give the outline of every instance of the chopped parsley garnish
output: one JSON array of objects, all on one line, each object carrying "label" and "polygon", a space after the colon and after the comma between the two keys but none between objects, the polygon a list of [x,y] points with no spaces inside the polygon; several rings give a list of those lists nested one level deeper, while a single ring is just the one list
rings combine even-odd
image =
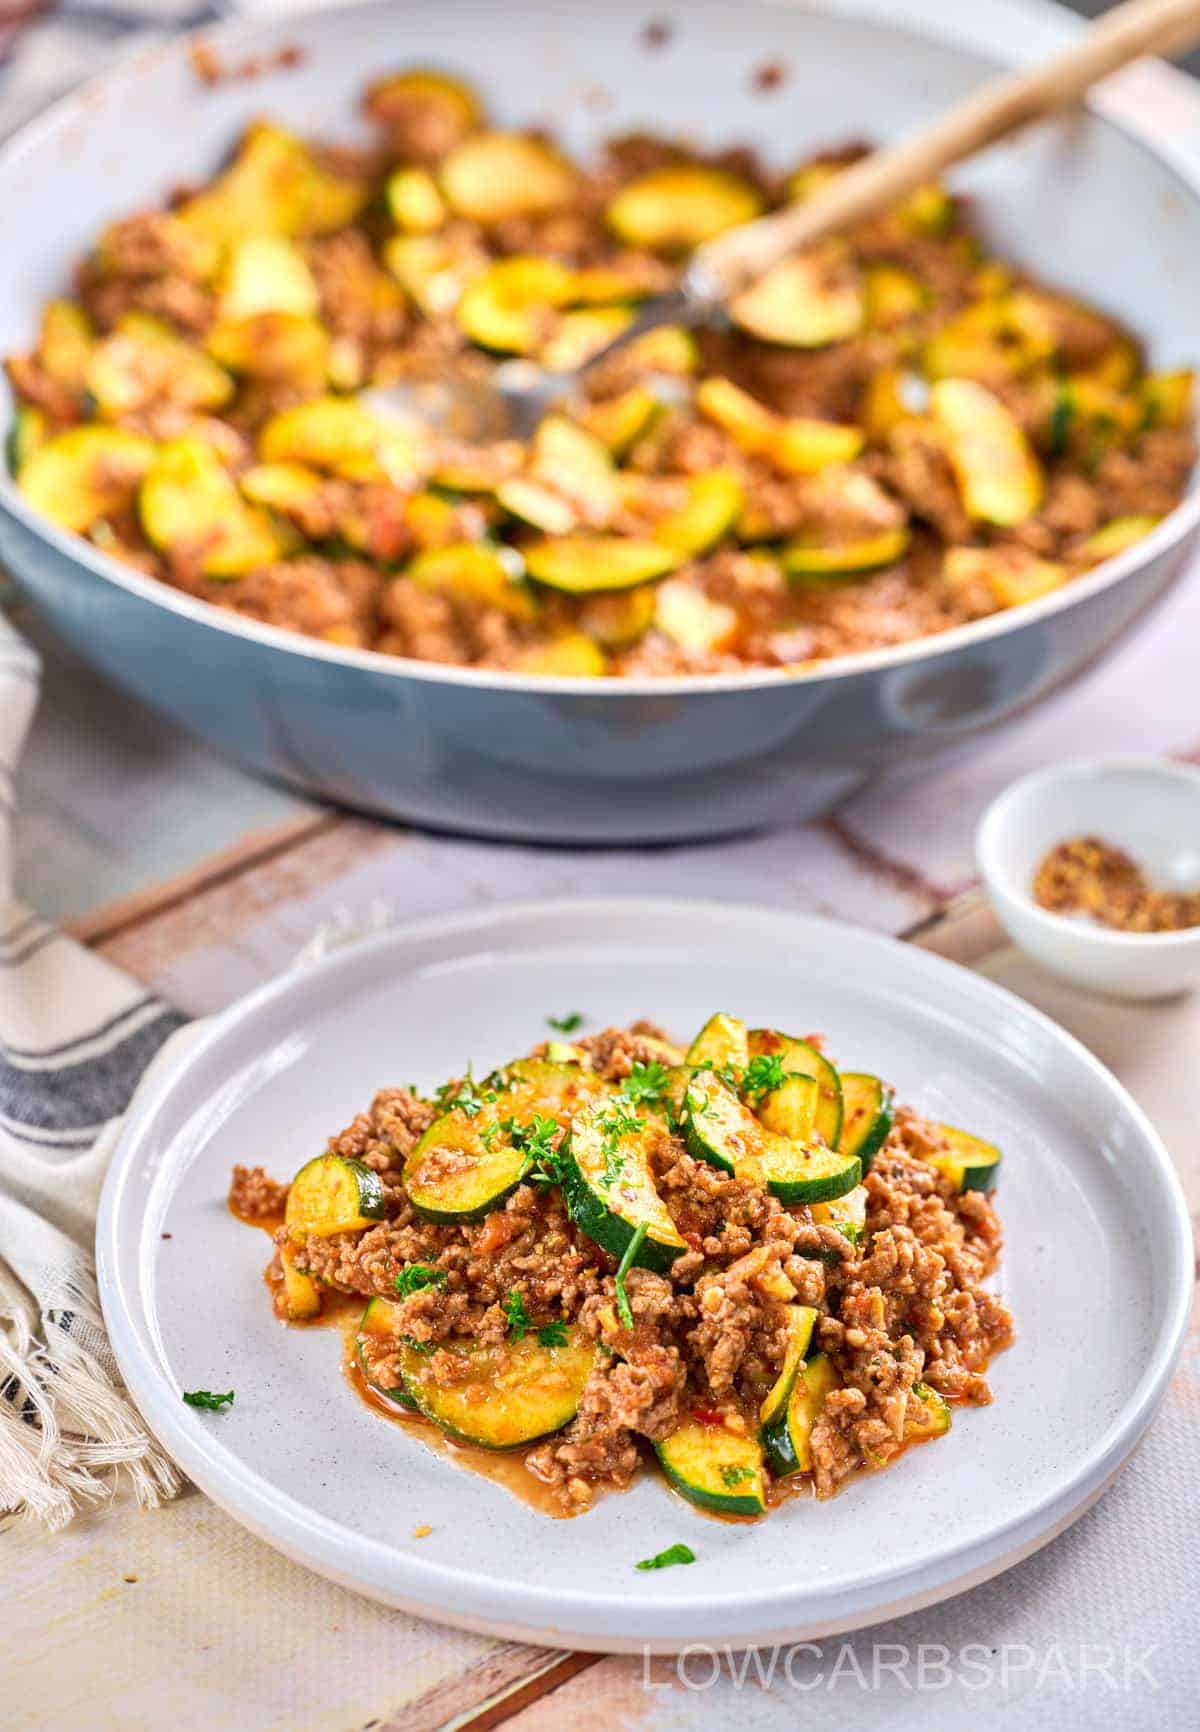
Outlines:
[{"label": "chopped parsley garnish", "polygon": [[624,1079],[620,1088],[621,1095],[631,1102],[651,1106],[658,1105],[668,1084],[669,1074],[667,1067],[655,1060],[648,1063],[635,1063],[629,1076]]},{"label": "chopped parsley garnish", "polygon": [[741,1089],[744,1094],[758,1096],[778,1088],[784,1083],[787,1074],[780,1054],[760,1054],[751,1059],[741,1079]]},{"label": "chopped parsley garnish", "polygon": [[447,1278],[446,1271],[421,1263],[406,1265],[394,1278],[394,1286],[398,1295],[406,1297],[430,1287],[443,1285]]},{"label": "chopped parsley garnish", "polygon": [[508,1294],[504,1302],[502,1309],[508,1325],[508,1338],[514,1343],[521,1342],[532,1327],[532,1321],[526,1308],[523,1297],[519,1290],[513,1289]]},{"label": "chopped parsley garnish", "polygon": [[655,1570],[680,1565],[691,1564],[696,1561],[695,1554],[689,1546],[683,1543],[677,1543],[650,1557],[636,1562],[635,1569],[642,1571]]},{"label": "chopped parsley garnish", "polygon": [[632,1330],[635,1325],[625,1286],[625,1276],[634,1263],[649,1230],[649,1222],[643,1221],[633,1234],[620,1261],[615,1279],[617,1308],[620,1319],[625,1328]]},{"label": "chopped parsley garnish", "polygon": [[733,1464],[723,1464],[720,1470],[720,1476],[724,1485],[731,1488],[755,1477],[755,1470],[748,1466],[737,1466]]},{"label": "chopped parsley garnish", "polygon": [[465,1076],[456,1082],[444,1084],[436,1091],[435,1102],[439,1113],[447,1113],[453,1110],[459,1110],[468,1118],[475,1118],[482,1109],[485,1099],[473,1077],[469,1064]]},{"label": "chopped parsley garnish", "polygon": [[618,1097],[610,1102],[595,1118],[595,1124],[601,1135],[601,1150],[605,1158],[605,1166],[601,1181],[609,1189],[620,1175],[625,1165],[626,1157],[620,1146],[623,1138],[642,1129],[643,1121]]},{"label": "chopped parsley garnish", "polygon": [[555,1348],[565,1346],[568,1340],[568,1332],[566,1323],[562,1321],[555,1321],[538,1329],[537,1338],[539,1345],[546,1348]]},{"label": "chopped parsley garnish", "polygon": [[183,1401],[194,1408],[215,1412],[232,1405],[235,1398],[235,1392],[231,1390],[223,1393],[215,1393],[205,1390],[183,1391]]},{"label": "chopped parsley garnish", "polygon": [[585,1019],[583,1013],[575,1010],[561,1017],[547,1016],[545,1021],[549,1027],[563,1034],[569,1034],[578,1030],[582,1025]]}]

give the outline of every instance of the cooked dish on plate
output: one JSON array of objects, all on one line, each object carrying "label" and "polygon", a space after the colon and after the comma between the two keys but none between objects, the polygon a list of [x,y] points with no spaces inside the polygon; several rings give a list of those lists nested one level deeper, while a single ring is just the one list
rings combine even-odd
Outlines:
[{"label": "cooked dish on plate", "polygon": [[626,1488],[650,1456],[682,1497],[717,1516],[757,1517],[802,1487],[829,1498],[857,1471],[886,1468],[909,1447],[949,1432],[953,1405],[989,1402],[988,1361],[1013,1338],[1010,1311],[985,1285],[1000,1259],[1001,1229],[989,1198],[1001,1156],[986,1140],[893,1103],[892,1089],[876,1075],[837,1070],[817,1036],[795,1037],[715,1014],[684,1052],[649,1024],[549,1042],[483,1078],[452,1078],[429,1100],[410,1088],[388,1088],[285,1187],[258,1168],[236,1167],[229,1200],[236,1215],[274,1230],[275,1252],[267,1272],[277,1314],[291,1322],[342,1321],[351,1376],[372,1404],[427,1435],[449,1439],[466,1462],[484,1469],[510,1451],[506,1483],[560,1516],[584,1510],[599,1492]]},{"label": "cooked dish on plate", "polygon": [[372,84],[363,101],[378,143],[354,150],[307,142],[266,121],[251,127],[214,181],[110,225],[77,269],[73,296],[47,305],[34,349],[7,361],[18,402],[9,455],[23,495],[52,521],[144,571],[219,608],[335,643],[434,662],[549,674],[638,676],[795,666],[926,636],[1047,594],[1142,537],[1180,500],[1193,460],[1190,372],[1147,373],[1137,338],[1112,317],[988,254],[968,207],[935,184],[841,241],[780,265],[733,304],[727,330],[658,329],[589,377],[589,398],[547,418],[532,441],[469,446],[379,414],[358,393],[447,365],[524,355],[556,370],[598,350],[631,319],[640,299],[669,287],[696,245],[785,201],[804,198],[862,149],[831,150],[776,174],[743,149],[704,155],[675,139],[617,137],[585,168],[545,135],[494,130],[480,95],[441,71],[410,70]]}]

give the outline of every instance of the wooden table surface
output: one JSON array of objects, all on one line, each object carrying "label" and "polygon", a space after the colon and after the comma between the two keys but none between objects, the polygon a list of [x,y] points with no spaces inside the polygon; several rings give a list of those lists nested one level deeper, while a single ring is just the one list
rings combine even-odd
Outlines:
[{"label": "wooden table surface", "polygon": [[[1200,639],[1200,576],[1193,572],[1103,667],[1032,714],[951,761],[880,781],[826,821],[690,848],[578,852],[486,844],[371,825],[254,781],[113,690],[52,643],[12,597],[8,607],[46,657],[45,693],[18,782],[17,888],[44,915],[62,921],[113,961],[193,1014],[216,1010],[289,964],[322,926],[408,918],[509,899],[615,892],[705,896],[813,910],[918,939],[994,974],[1057,1016],[1111,1062],[1156,1119],[1200,1204],[1200,1168],[1190,1094],[1168,1084],[1194,1072],[1197,1017],[1177,1007],[1124,1012],[1057,988],[1012,956],[973,892],[972,830],[987,800],[1016,775],[1055,759],[1136,750],[1200,761],[1194,646]],[[22,1524],[1,1522],[0,1724],[33,1732],[235,1728],[237,1732],[352,1732],[356,1729],[515,1728],[646,1726],[648,1732],[740,1722],[773,1731],[796,1724],[796,1698],[707,1696],[702,1714],[678,1688],[649,1693],[630,1661],[554,1653],[447,1631],[371,1605],[285,1563],[193,1492],[149,1518],[122,1507],[49,1540]],[[958,10],[927,0],[847,0],[850,7],[933,23],[1005,52],[1044,53],[1069,27],[1051,8],[1021,0],[982,0]],[[1178,140],[1200,150],[1200,106],[1180,76],[1134,69],[1113,99],[1153,107]],[[1004,1628],[1013,1593],[992,1583],[942,1609],[942,1639]],[[320,1686],[303,1665],[311,1641],[358,1657],[352,1680],[335,1667]],[[1091,1515],[1053,1548],[1069,1569],[1091,1531]],[[1155,1473],[1153,1432],[1141,1457]],[[976,1723],[991,1723],[991,1706],[980,1702]],[[222,1587],[197,1597],[196,1580]]]}]

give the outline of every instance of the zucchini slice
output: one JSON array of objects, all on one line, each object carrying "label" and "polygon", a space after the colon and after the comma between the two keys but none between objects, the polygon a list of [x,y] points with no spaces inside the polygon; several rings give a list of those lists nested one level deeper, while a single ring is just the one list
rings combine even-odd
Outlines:
[{"label": "zucchini slice", "polygon": [[27,463],[37,450],[46,443],[49,436],[47,418],[44,411],[31,404],[23,403],[16,408],[6,443],[6,451],[10,472],[18,478]]},{"label": "zucchini slice", "polygon": [[[867,1194],[866,1187],[861,1184],[838,1199],[811,1205],[811,1213],[814,1224],[837,1227],[850,1244],[857,1248],[864,1238],[866,1228]],[[836,1252],[820,1252],[823,1260],[834,1262],[839,1261]]]},{"label": "zucchini slice", "polygon": [[959,1194],[971,1191],[989,1192],[994,1188],[1002,1152],[994,1145],[951,1125],[939,1124],[938,1128],[950,1146],[948,1152],[935,1152],[924,1157],[944,1175],[952,1180]]},{"label": "zucchini slice", "polygon": [[634,386],[616,396],[591,403],[579,411],[579,420],[584,429],[601,442],[613,457],[619,459],[646,433],[662,412],[663,404],[647,387]]},{"label": "zucchini slice", "polygon": [[533,622],[538,614],[537,602],[527,586],[513,575],[510,550],[467,542],[455,542],[445,546],[430,548],[418,553],[405,569],[404,575],[421,588],[444,593],[468,605],[494,607],[516,621]]},{"label": "zucchini slice", "polygon": [[734,299],[729,310],[736,323],[759,339],[776,344],[802,348],[822,347],[852,337],[862,329],[865,315],[864,293],[856,272],[848,266],[844,250],[834,246],[788,258],[771,268],[749,289]]},{"label": "zucchini slice", "polygon": [[625,352],[626,363],[636,370],[679,378],[689,377],[696,373],[700,364],[700,352],[694,336],[684,327],[671,325],[651,330],[629,344]]},{"label": "zucchini slice", "polygon": [[626,246],[672,255],[687,252],[729,228],[752,220],[762,212],[762,200],[754,188],[735,174],[698,164],[683,164],[654,169],[625,185],[609,203],[606,214],[608,225]]},{"label": "zucchini slice", "polygon": [[815,1309],[799,1305],[789,1305],[787,1323],[788,1333],[784,1361],[776,1381],[760,1406],[760,1426],[766,1428],[776,1423],[785,1412],[802,1365],[808,1353],[818,1314]]},{"label": "zucchini slice", "polygon": [[574,1417],[595,1360],[595,1345],[576,1328],[569,1328],[564,1346],[542,1347],[535,1332],[514,1343],[484,1346],[471,1339],[442,1342],[435,1353],[424,1352],[421,1344],[405,1343],[400,1347],[400,1366],[405,1388],[417,1408],[444,1431],[461,1440],[489,1450],[515,1449],[558,1431]]},{"label": "zucchini slice", "polygon": [[554,311],[569,299],[571,274],[567,268],[553,260],[536,256],[516,256],[497,261],[468,284],[458,304],[456,318],[465,335],[482,347],[495,352],[528,355],[540,347],[553,325]]},{"label": "zucchini slice", "polygon": [[905,1415],[904,1442],[918,1442],[944,1435],[951,1428],[952,1420],[951,1408],[944,1398],[925,1383],[919,1381],[913,1384]]},{"label": "zucchini slice", "polygon": [[283,547],[267,513],[245,503],[234,480],[205,441],[195,437],[184,437],[163,444],[141,483],[138,502],[141,525],[152,546],[168,554],[194,555],[203,574],[213,579],[232,579],[280,559]]},{"label": "zucchini slice", "polygon": [[661,633],[684,650],[699,655],[719,653],[730,647],[741,629],[741,620],[736,608],[713,600],[684,577],[669,578],[658,586],[655,597],[654,624]]},{"label": "zucchini slice", "polygon": [[1008,528],[1021,523],[1034,514],[1041,504],[1044,486],[1041,468],[1022,427],[999,398],[972,379],[952,378],[940,380],[930,388],[930,409],[945,446],[966,511],[973,519]]},{"label": "zucchini slice", "polygon": [[299,248],[291,241],[278,236],[258,235],[245,237],[232,249],[223,270],[219,310],[221,319],[239,321],[270,312],[283,312],[307,316],[318,314],[320,297],[315,279]]},{"label": "zucchini slice", "polygon": [[205,341],[209,355],[231,373],[263,378],[290,380],[297,388],[316,393],[324,387],[330,358],[330,341],[323,325],[314,317],[286,311],[266,311],[239,320],[221,319],[210,328]]},{"label": "zucchini slice", "polygon": [[286,1242],[280,1247],[280,1260],[283,1278],[282,1285],[284,1308],[288,1321],[300,1322],[310,1320],[321,1312],[321,1293],[313,1279],[296,1267],[294,1248]]},{"label": "zucchini slice", "polygon": [[411,166],[397,170],[390,175],[385,186],[385,199],[391,219],[400,229],[413,234],[424,234],[436,231],[446,223],[448,212],[434,177],[425,169]]},{"label": "zucchini slice", "polygon": [[320,493],[324,484],[318,474],[301,464],[282,463],[253,465],[239,476],[238,483],[245,498],[253,503],[287,515],[303,512]]},{"label": "zucchini slice", "polygon": [[302,1238],[310,1234],[322,1237],[363,1230],[385,1216],[385,1195],[379,1175],[361,1162],[328,1153],[309,1161],[296,1175],[289,1190],[285,1213],[285,1224],[291,1237]]},{"label": "zucchini slice", "polygon": [[374,1368],[380,1358],[393,1355],[402,1337],[396,1323],[398,1307],[394,1302],[382,1297],[374,1297],[368,1303],[362,1315],[356,1341],[356,1358],[365,1381],[375,1393],[411,1412],[417,1411],[415,1403],[404,1384],[381,1383],[377,1379]]},{"label": "zucchini slice", "polygon": [[220,409],[234,394],[234,382],[227,370],[203,351],[181,340],[170,328],[144,315],[126,314],[115,331],[94,346],[87,367],[87,386],[100,418],[114,420],[160,402],[182,409],[204,411]]},{"label": "zucchini slice", "polygon": [[659,1127],[654,1120],[644,1121],[637,1128],[622,1131],[611,1124],[612,1107],[601,1103],[576,1116],[571,1132],[565,1193],[571,1218],[584,1233],[618,1260],[623,1257],[637,1230],[645,1224],[648,1230],[635,1259],[635,1264],[663,1273],[687,1247],[655,1187],[649,1158]]},{"label": "zucchini slice", "polygon": [[45,305],[41,319],[36,353],[39,363],[55,382],[69,391],[80,393],[85,389],[89,364],[96,340],[91,322],[81,306],[74,302],[62,299],[53,299]]},{"label": "zucchini slice", "polygon": [[299,138],[270,123],[256,122],[247,130],[229,167],[216,181],[185,202],[177,213],[178,220],[194,235],[214,245],[236,245],[248,234],[295,235],[332,232],[349,225],[367,200],[368,188],[365,178],[337,176],[321,166]]},{"label": "zucchini slice", "polygon": [[142,477],[154,458],[155,446],[150,439],[118,428],[79,426],[47,439],[25,462],[17,481],[22,494],[34,508],[60,527],[79,533],[129,504]]},{"label": "zucchini slice", "polygon": [[548,535],[566,535],[577,527],[576,511],[563,497],[546,486],[522,476],[517,476],[502,482],[496,489],[495,498],[504,510],[519,521]]},{"label": "zucchini slice", "polygon": [[754,1029],[749,1034],[749,1056],[779,1055],[785,1072],[813,1077],[819,1085],[820,1093],[815,1122],[816,1134],[832,1149],[838,1149],[843,1117],[843,1105],[841,1079],[834,1065],[811,1043],[770,1029]]},{"label": "zucchini slice", "polygon": [[1162,519],[1148,514],[1128,514],[1110,520],[1086,539],[1080,550],[1087,558],[1098,561],[1114,557],[1123,552],[1150,533]]},{"label": "zucchini slice", "polygon": [[688,1048],[685,1061],[688,1066],[696,1067],[706,1065],[719,1069],[745,1070],[750,1054],[748,1031],[742,1021],[725,1013],[715,1013],[703,1026]]},{"label": "zucchini slice", "polygon": [[634,316],[632,309],[622,307],[593,307],[579,309],[560,315],[539,353],[539,364],[549,372],[571,371],[582,366],[608,346],[631,322]]},{"label": "zucchini slice", "polygon": [[846,1156],[817,1142],[806,1145],[768,1131],[714,1072],[703,1070],[693,1073],[684,1098],[683,1129],[689,1152],[724,1171],[767,1189],[786,1203],[813,1203],[835,1198],[853,1189],[861,1181],[861,1165],[856,1156]]},{"label": "zucchini slice", "polygon": [[1139,393],[1143,406],[1143,422],[1147,428],[1181,426],[1187,422],[1192,413],[1196,373],[1188,368],[1167,372],[1147,373],[1141,381]]},{"label": "zucchini slice", "polygon": [[533,645],[518,653],[511,664],[512,671],[543,675],[557,675],[563,677],[601,677],[607,673],[608,665],[607,658],[599,645],[583,632],[565,630],[546,642]]},{"label": "zucchini slice", "polygon": [[820,1087],[815,1077],[795,1073],[787,1075],[781,1085],[763,1094],[756,1106],[757,1115],[764,1126],[775,1134],[807,1144],[813,1140],[820,1097]]},{"label": "zucchini slice", "polygon": [[568,206],[575,196],[577,180],[574,168],[548,144],[524,134],[496,131],[476,134],[463,140],[441,164],[441,189],[455,213],[477,223],[491,225],[516,217],[545,215]]},{"label": "zucchini slice", "polygon": [[603,444],[584,428],[562,415],[553,414],[546,417],[538,427],[532,449],[531,478],[569,501],[593,528],[601,526],[611,518],[620,505],[621,493],[612,457]]},{"label": "zucchini slice", "polygon": [[730,531],[742,509],[745,494],[740,478],[731,471],[717,469],[693,477],[686,484],[686,496],[681,506],[655,519],[652,528],[652,538],[686,559],[694,558],[710,550]]},{"label": "zucchini slice", "polygon": [[536,1162],[512,1127],[522,1130],[536,1117],[551,1118],[566,1127],[575,1112],[603,1086],[599,1078],[577,1066],[550,1063],[541,1059],[516,1061],[483,1086],[483,1103],[478,1102],[479,1088],[473,1091],[473,1113],[454,1105],[426,1130],[406,1159],[403,1181],[414,1210],[428,1221],[476,1220],[502,1204]]},{"label": "zucchini slice", "polygon": [[766,1505],[762,1446],[754,1436],[690,1419],[654,1447],[666,1479],[682,1496],[700,1508],[720,1515],[755,1517],[764,1513]]},{"label": "zucchini slice", "polygon": [[545,585],[574,595],[629,588],[664,575],[679,563],[677,554],[653,541],[598,534],[546,538],[524,548],[528,576]]},{"label": "zucchini slice", "polygon": [[777,1478],[812,1471],[811,1435],[829,1394],[837,1385],[836,1373],[826,1354],[818,1353],[804,1363],[795,1381],[785,1412],[763,1431],[762,1441],[768,1463]]},{"label": "zucchini slice", "polygon": [[713,375],[701,381],[694,398],[699,412],[728,432],[738,446],[749,454],[762,456],[784,473],[813,474],[830,465],[850,462],[861,452],[865,437],[860,427],[802,417],[784,418],[726,378]]},{"label": "zucchini slice", "polygon": [[457,1110],[437,1119],[422,1136],[405,1162],[404,1181],[410,1202],[417,1213],[426,1220],[444,1222],[476,1220],[502,1204],[517,1189],[533,1162],[525,1148],[514,1145],[510,1135],[498,1129],[499,1115],[480,1113],[475,1120]]},{"label": "zucchini slice", "polygon": [[1000,608],[1013,607],[1035,600],[1060,588],[1069,580],[1070,572],[1066,565],[1041,559],[1026,549],[1018,547],[960,547],[950,547],[944,555],[942,572],[945,579],[952,587],[984,584]]},{"label": "zucchini slice", "polygon": [[903,324],[927,308],[931,300],[931,293],[924,283],[911,272],[889,261],[882,261],[867,267],[865,274],[866,305],[869,321],[873,327],[887,329]]},{"label": "zucchini slice", "polygon": [[865,1173],[869,1171],[873,1158],[886,1139],[892,1127],[894,1114],[894,1091],[877,1077],[864,1073],[840,1072],[843,1106],[843,1118],[837,1146],[844,1152],[858,1155]]},{"label": "zucchini slice", "polygon": [[435,69],[418,67],[378,80],[368,87],[362,104],[365,112],[371,120],[386,130],[400,133],[404,142],[419,133],[430,155],[439,155],[483,124],[483,110],[477,95],[464,81]]},{"label": "zucchini slice", "polygon": [[802,540],[791,541],[782,551],[781,562],[788,575],[808,586],[835,582],[894,564],[906,554],[911,538],[909,527],[902,525],[856,541],[831,546],[811,545]]},{"label": "zucchini slice", "polygon": [[587,599],[581,604],[579,618],[585,633],[606,650],[618,650],[641,639],[655,622],[657,601],[663,586],[647,584],[630,590],[603,593]]}]

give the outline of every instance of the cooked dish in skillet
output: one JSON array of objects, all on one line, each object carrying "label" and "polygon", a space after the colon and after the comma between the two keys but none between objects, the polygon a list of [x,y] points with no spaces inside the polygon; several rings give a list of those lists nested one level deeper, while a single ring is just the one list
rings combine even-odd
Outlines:
[{"label": "cooked dish in skillet", "polygon": [[590,380],[590,400],[548,418],[532,442],[469,447],[376,417],[357,394],[460,357],[483,369],[491,356],[525,355],[559,368],[606,344],[643,297],[667,287],[694,246],[782,201],[804,198],[859,151],[837,150],[774,175],[743,149],[705,155],[670,139],[613,138],[593,166],[574,165],[546,136],[492,130],[479,96],[443,73],[412,70],[374,84],[363,101],[379,143],[356,151],[307,143],[267,122],[252,126],[214,182],[111,225],[76,271],[75,296],[49,304],[34,350],[7,362],[19,403],[9,453],[22,493],[49,518],[123,560],[216,607],[332,642],[437,662],[552,674],[666,674],[793,666],[925,636],[1046,594],[1145,535],[1179,500],[1193,459],[1190,372],[1146,373],[1137,340],[1113,318],[988,255],[965,204],[932,184],[886,217],[776,270],[734,304],[728,330],[655,332]]},{"label": "cooked dish in skillet", "polygon": [[828,1498],[857,1470],[885,1468],[912,1444],[944,1436],[956,1403],[988,1403],[987,1363],[1012,1337],[1010,1312],[983,1284],[999,1260],[1000,1228],[989,1198],[1001,1154],[987,1141],[899,1106],[878,1076],[837,1070],[815,1035],[800,1039],[716,1014],[684,1053],[648,1024],[543,1045],[483,1079],[452,1078],[431,1101],[406,1088],[387,1089],[285,1187],[259,1169],[235,1168],[230,1204],[241,1218],[277,1227],[268,1278],[278,1315],[298,1323],[349,1310],[348,1354],[373,1403],[455,1442],[477,1467],[494,1451],[516,1452],[520,1480],[559,1515],[586,1509],[598,1491],[628,1487],[644,1457],[654,1456],[672,1487],[697,1506],[723,1516],[756,1517],[801,1487]]}]

